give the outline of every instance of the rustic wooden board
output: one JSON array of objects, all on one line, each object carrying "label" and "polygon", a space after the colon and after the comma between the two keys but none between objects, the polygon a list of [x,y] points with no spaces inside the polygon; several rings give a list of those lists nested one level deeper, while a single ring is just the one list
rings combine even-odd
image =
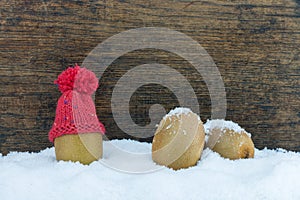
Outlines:
[{"label": "rustic wooden board", "polygon": [[[208,1],[168,0],[138,1],[140,0],[98,1],[83,0],[77,1],[61,1],[51,0],[35,1],[1,0],[0,5],[0,78],[1,83],[0,94],[0,152],[5,154],[10,151],[37,151],[50,146],[47,135],[55,115],[56,102],[60,94],[52,83],[59,73],[68,66],[77,63],[81,63],[92,49],[107,38],[125,30],[141,27],[165,27],[184,33],[200,43],[209,53],[219,68],[226,88],[228,109],[226,118],[237,122],[252,134],[256,147],[283,148],[300,151],[300,59],[299,55],[300,39],[300,2],[296,0],[251,0],[238,0],[234,1],[212,0]],[[109,138],[120,138],[129,137],[116,126],[111,114],[110,99],[115,83],[130,68],[143,63],[158,62],[171,66],[186,76],[196,92],[200,104],[202,121],[209,119],[211,106],[208,91],[202,78],[188,62],[174,54],[157,50],[150,49],[131,52],[122,56],[111,65],[100,81],[101,85],[96,95],[96,105],[99,116],[107,128]],[[144,125],[149,123],[147,108],[153,103],[160,103],[169,109],[179,104],[170,90],[157,85],[149,85],[137,90],[130,103],[132,117],[137,124]]]}]

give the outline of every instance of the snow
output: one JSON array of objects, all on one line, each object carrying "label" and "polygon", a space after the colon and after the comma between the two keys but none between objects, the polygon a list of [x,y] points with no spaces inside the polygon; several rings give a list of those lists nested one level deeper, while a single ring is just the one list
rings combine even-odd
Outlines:
[{"label": "snow", "polygon": [[237,133],[245,132],[250,138],[251,136],[251,134],[246,131],[242,128],[236,123],[229,120],[219,119],[215,119],[211,120],[207,120],[207,121],[204,125],[204,129],[206,134],[209,135],[211,131],[212,130],[217,128],[221,130],[221,131],[225,129],[226,128],[230,130],[232,130]]},{"label": "snow", "polygon": [[165,118],[176,115],[178,116],[179,115],[184,114],[186,115],[192,112],[191,109],[182,107],[176,107],[176,108],[172,110],[166,115],[163,117]]},{"label": "snow", "polygon": [[256,199],[271,200],[282,199],[295,200],[300,199],[300,153],[289,152],[282,149],[272,150],[267,149],[255,150],[255,158],[234,161],[223,158],[209,149],[205,149],[200,160],[196,166],[176,171],[156,165],[151,161],[151,144],[128,140],[113,140],[104,142],[104,158],[87,166],[79,163],[56,161],[55,157],[54,148],[46,149],[38,153],[27,153],[13,152],[5,156],[0,156],[0,200],[7,200],[23,199],[40,200],[67,199],[75,200],[80,199],[99,199],[103,200],[110,199],[116,200],[121,199],[170,199],[174,200],[185,199],[231,199]]}]

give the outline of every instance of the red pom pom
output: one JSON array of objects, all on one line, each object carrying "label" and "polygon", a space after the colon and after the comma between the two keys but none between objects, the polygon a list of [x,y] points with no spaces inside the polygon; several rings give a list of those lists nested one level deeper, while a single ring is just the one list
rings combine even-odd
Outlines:
[{"label": "red pom pom", "polygon": [[53,82],[58,85],[59,89],[62,93],[66,92],[70,90],[75,90],[80,93],[90,94],[91,95],[98,87],[98,80],[93,72],[90,71],[85,68],[80,68],[80,66],[76,65],[74,67],[70,67],[64,71],[59,75],[57,80]]},{"label": "red pom pom", "polygon": [[93,72],[85,68],[80,68],[75,78],[74,89],[79,92],[82,93],[91,94],[96,91],[96,90],[98,87],[98,80]]}]

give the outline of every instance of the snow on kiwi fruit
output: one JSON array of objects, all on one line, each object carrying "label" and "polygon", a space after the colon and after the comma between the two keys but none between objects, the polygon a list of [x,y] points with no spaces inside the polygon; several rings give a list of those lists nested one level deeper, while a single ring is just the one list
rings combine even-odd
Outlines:
[{"label": "snow on kiwi fruit", "polygon": [[216,120],[208,120],[204,126],[206,135],[208,136],[206,146],[216,152],[220,154],[222,157],[231,159],[232,160],[243,158],[254,158],[254,145],[250,133],[248,133],[236,123],[229,121],[218,119]]},{"label": "snow on kiwi fruit", "polygon": [[175,170],[183,168],[187,168],[195,165],[200,158],[204,145],[204,139],[205,137],[203,124],[199,116],[187,108],[176,108],[170,111],[161,121],[155,133],[152,144],[152,160],[158,164],[166,166]]}]

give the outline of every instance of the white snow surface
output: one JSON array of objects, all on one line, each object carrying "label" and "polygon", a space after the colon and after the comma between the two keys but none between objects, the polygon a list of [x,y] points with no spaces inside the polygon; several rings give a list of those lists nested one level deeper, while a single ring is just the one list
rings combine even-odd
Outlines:
[{"label": "white snow surface", "polygon": [[[282,149],[272,150],[265,149],[261,150],[255,150],[255,158],[231,161],[222,157],[208,149],[204,150],[201,160],[193,167],[176,171],[155,165],[151,159],[151,144],[128,140],[113,140],[104,142],[104,158],[100,161],[94,162],[89,165],[83,165],[79,163],[56,161],[54,148],[46,149],[38,153],[18,152],[13,152],[5,156],[0,156],[0,200],[17,200],[21,199],[40,200],[69,200],[95,199],[108,200],[140,200],[165,199],[180,200],[184,199],[207,200],[218,199],[227,200],[238,199],[279,200],[300,200],[300,153],[289,152]],[[132,164],[138,169],[145,168],[145,173],[126,173],[126,168]],[[131,161],[125,152],[133,154],[145,155],[140,160],[135,157]],[[118,170],[111,168],[109,163],[119,166]],[[119,153],[117,148],[125,154]],[[154,169],[151,173],[148,169]]]}]

